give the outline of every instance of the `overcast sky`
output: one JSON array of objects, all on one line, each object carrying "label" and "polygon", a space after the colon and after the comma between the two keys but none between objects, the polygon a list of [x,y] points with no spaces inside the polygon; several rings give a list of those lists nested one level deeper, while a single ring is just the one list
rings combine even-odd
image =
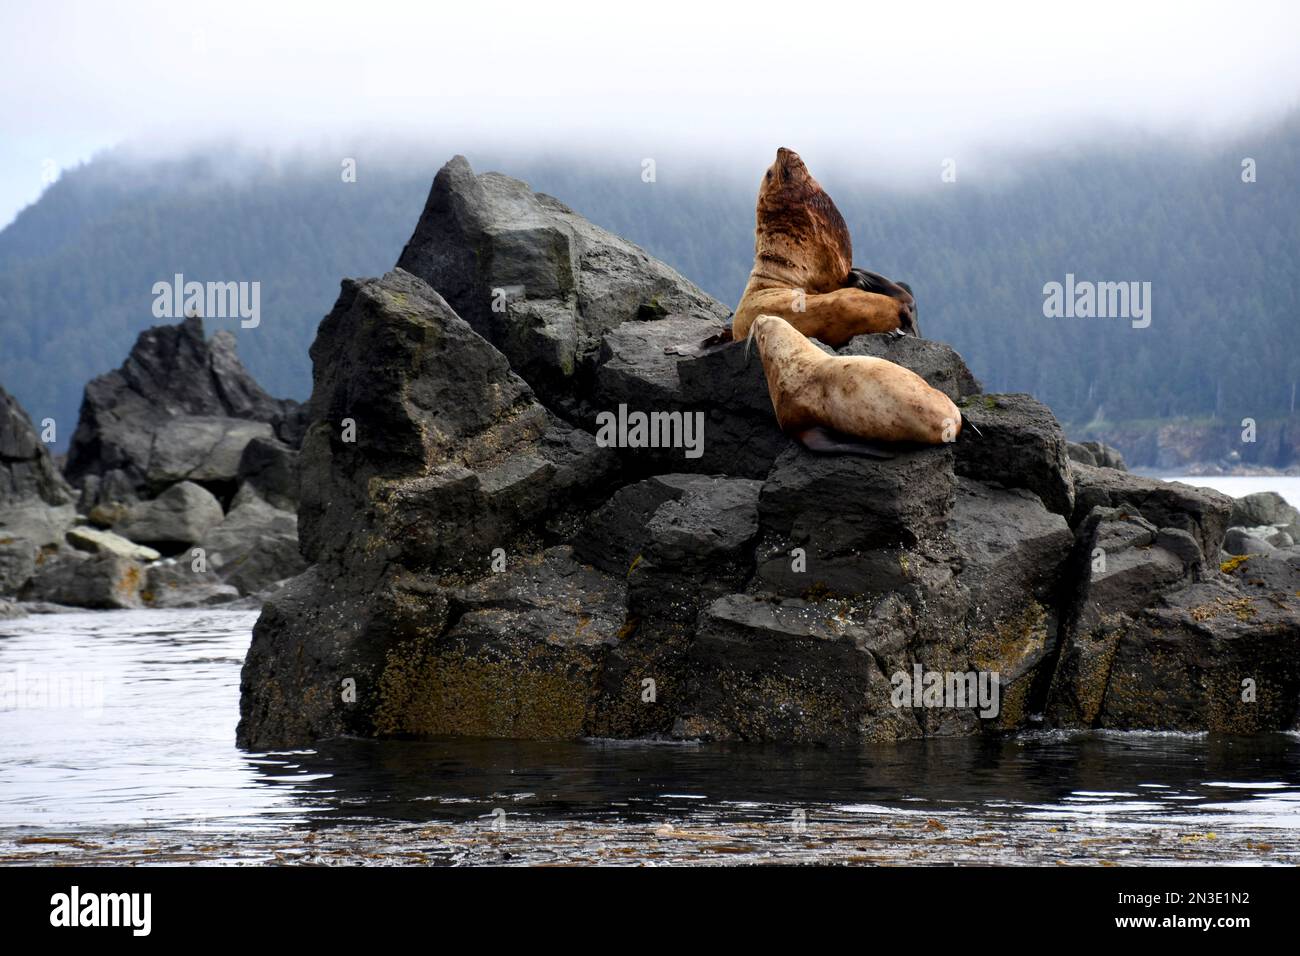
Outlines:
[{"label": "overcast sky", "polygon": [[1300,103],[1300,2],[1168,3],[1096,0],[1067,7],[1059,3],[793,2],[566,2],[562,0],[439,2],[94,2],[4,0],[0,11],[0,226],[40,194],[43,169],[72,165],[111,145],[134,142],[148,153],[230,134],[264,147],[310,144],[324,137],[429,138],[463,147],[594,148],[634,160],[662,155],[764,167],[777,144],[865,170],[899,168],[1080,137],[1100,127],[1215,137],[1276,116]]}]

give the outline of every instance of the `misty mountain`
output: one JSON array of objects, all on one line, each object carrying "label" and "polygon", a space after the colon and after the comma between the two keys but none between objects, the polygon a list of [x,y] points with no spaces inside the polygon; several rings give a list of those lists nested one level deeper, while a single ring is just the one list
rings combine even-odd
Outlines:
[{"label": "misty mountain", "polygon": [[[922,332],[955,345],[988,390],[1032,392],[1069,424],[1287,417],[1293,413],[1300,370],[1300,181],[1300,115],[1259,135],[1211,148],[1164,141],[1110,142],[1007,160],[996,180],[941,182],[938,162],[930,188],[892,189],[819,170],[817,155],[803,156],[843,212],[853,234],[856,263],[911,283],[918,296]],[[71,435],[86,380],[119,365],[140,330],[155,324],[153,286],[181,272],[187,280],[261,282],[261,322],[242,329],[237,318],[205,320],[209,333],[225,327],[237,336],[243,361],[270,393],[304,399],[311,389],[308,347],[344,276],[378,275],[392,267],[420,212],[433,175],[453,150],[431,152],[419,160],[359,156],[356,182],[344,182],[337,158],[267,159],[233,147],[154,161],[110,153],[67,173],[0,234],[0,382],[39,420],[55,417],[62,446]],[[729,305],[736,303],[752,264],[754,196],[768,156],[756,157],[753,171],[658,168],[655,182],[643,182],[639,159],[624,166],[554,156],[526,161],[464,150],[477,170],[498,169],[557,197],[591,220],[643,246]],[[1139,329],[1125,318],[1049,318],[1044,315],[1044,284],[1065,281],[1068,273],[1080,282],[1150,282],[1150,326]],[[1245,156],[1257,163],[1257,182],[1241,181]]]}]

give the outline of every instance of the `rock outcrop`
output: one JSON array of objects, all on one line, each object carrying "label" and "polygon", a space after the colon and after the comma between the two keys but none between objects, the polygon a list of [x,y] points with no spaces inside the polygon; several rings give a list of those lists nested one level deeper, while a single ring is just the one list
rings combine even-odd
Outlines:
[{"label": "rock outcrop", "polygon": [[1127,465],[1121,453],[1117,449],[1098,441],[1087,441],[1079,443],[1068,442],[1068,454],[1072,461],[1096,467],[1106,467],[1124,471],[1128,470]]},{"label": "rock outcrop", "polygon": [[228,332],[204,341],[201,321],[192,318],[181,324],[144,331],[121,369],[90,382],[66,469],[77,489],[60,476],[23,411],[0,391],[0,593],[30,600],[92,608],[204,606],[258,593],[306,569],[297,544],[297,444],[301,438],[303,414],[297,402],[271,399],[241,367]]},{"label": "rock outcrop", "polygon": [[46,445],[41,440],[29,416],[13,397],[0,387],[0,595],[15,595],[32,577],[41,558],[43,549],[57,548],[75,522],[74,492],[59,472]]},{"label": "rock outcrop", "polygon": [[456,156],[439,171],[413,235],[402,252],[396,266],[425,281],[480,335],[497,347],[513,368],[552,408],[570,418],[583,414],[581,382],[591,376],[607,333],[628,322],[656,328],[655,320],[673,316],[689,319],[694,328],[683,341],[698,341],[723,326],[730,312],[671,269],[632,244],[593,225],[554,198],[531,190],[522,182],[497,173],[475,174],[464,157]]},{"label": "rock outcrop", "polygon": [[122,367],[88,382],[65,468],[66,477],[81,490],[83,506],[87,509],[100,502],[153,497],[174,483],[187,480],[204,484],[220,496],[232,494],[243,450],[253,438],[276,438],[296,446],[301,434],[301,412],[297,402],[271,398],[244,369],[236,354],[234,337],[224,330],[206,341],[201,318],[188,318],[178,325],[153,327],[140,335]]},{"label": "rock outcrop", "polygon": [[[953,445],[901,449],[892,460],[816,455],[784,438],[773,419],[760,365],[738,343],[706,351],[695,347],[727,312],[665,266],[504,175],[475,175],[459,157],[441,171],[399,267],[381,278],[346,281],[312,348],[314,387],[298,470],[302,553],[312,566],[267,600],[242,672],[240,744],[256,748],[290,746],[329,736],[667,737],[836,744],[1012,730],[1037,726],[1265,730],[1295,725],[1300,608],[1292,562],[1264,555],[1255,578],[1218,560],[1233,503],[1222,495],[1129,475],[1111,459],[1076,460],[1050,410],[1027,395],[984,395],[957,353],[938,343],[870,335],[840,350],[903,363],[960,402],[968,426]],[[596,425],[639,413],[667,440],[650,442]],[[686,415],[703,425],[702,448],[671,440]]]},{"label": "rock outcrop", "polygon": [[28,415],[13,397],[0,387],[0,509],[26,502],[38,500],[50,505],[62,505],[73,501],[73,494],[69,486],[57,469],[46,445],[42,443]]}]

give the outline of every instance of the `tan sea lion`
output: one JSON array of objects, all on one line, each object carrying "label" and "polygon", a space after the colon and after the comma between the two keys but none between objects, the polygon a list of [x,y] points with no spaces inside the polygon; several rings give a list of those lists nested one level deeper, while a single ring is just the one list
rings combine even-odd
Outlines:
[{"label": "tan sea lion", "polygon": [[747,338],[750,325],[759,314],[779,315],[804,334],[834,346],[843,345],[858,334],[899,330],[915,332],[915,302],[908,289],[877,274],[852,267],[852,245],[847,225],[835,205],[794,151],[780,148],[760,187],[756,210],[755,264],[731,324],[733,339]]},{"label": "tan sea lion", "polygon": [[878,441],[936,444],[955,441],[962,427],[961,413],[947,395],[931,386],[917,374],[897,364],[873,357],[826,354],[782,317],[763,314],[750,323],[748,348],[757,343],[775,413],[782,431],[814,451],[843,452],[890,458],[892,453],[871,443]]}]

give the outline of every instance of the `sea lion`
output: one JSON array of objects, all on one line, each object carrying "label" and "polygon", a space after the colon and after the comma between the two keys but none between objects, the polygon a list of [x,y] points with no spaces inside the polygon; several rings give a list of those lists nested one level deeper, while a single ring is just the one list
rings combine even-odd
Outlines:
[{"label": "sea lion", "polygon": [[746,338],[752,321],[760,314],[779,315],[804,334],[837,347],[857,335],[871,332],[914,331],[915,302],[910,292],[880,275],[852,268],[852,245],[847,225],[833,202],[794,151],[782,147],[765,175],[757,199],[756,216],[755,265],[731,323],[732,338]]},{"label": "sea lion", "polygon": [[879,274],[855,266],[850,272],[844,286],[859,288],[869,292],[885,295],[898,299],[909,305],[910,327],[899,331],[921,337],[915,299],[911,286],[903,281],[895,282]]},{"label": "sea lion", "polygon": [[934,444],[955,441],[962,427],[961,413],[947,395],[931,386],[917,374],[893,362],[872,357],[827,354],[781,317],[763,314],[751,323],[746,349],[757,342],[776,418],[783,432],[815,451],[855,453],[875,457],[893,457],[890,451],[872,443],[880,441]]}]

